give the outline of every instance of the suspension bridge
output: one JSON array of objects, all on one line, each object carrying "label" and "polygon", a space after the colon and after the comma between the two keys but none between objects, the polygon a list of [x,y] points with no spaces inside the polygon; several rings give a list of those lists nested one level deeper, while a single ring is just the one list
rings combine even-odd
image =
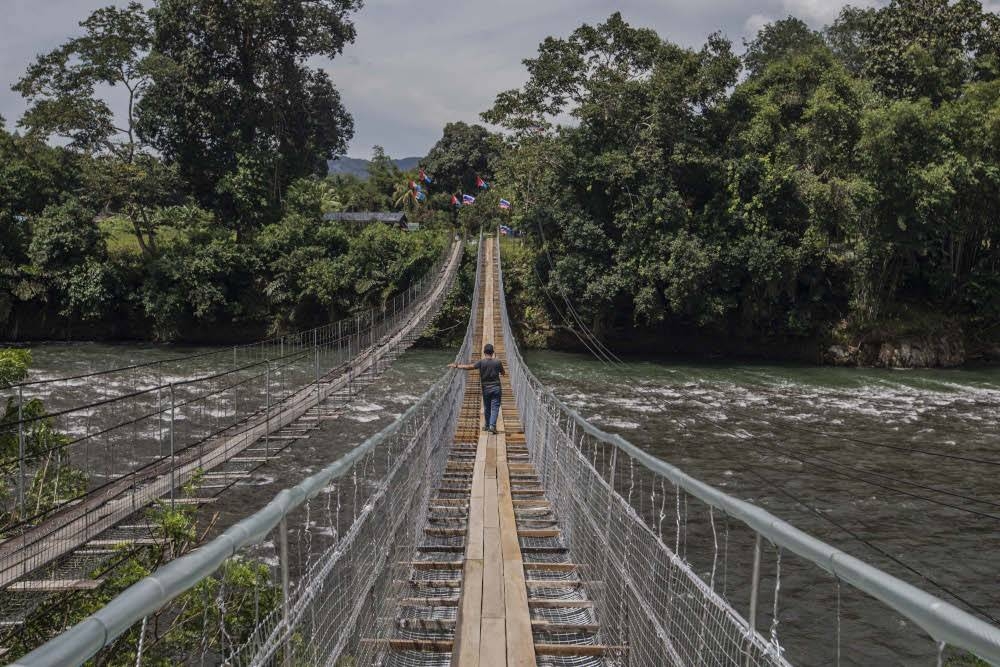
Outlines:
[{"label": "suspension bridge", "polygon": [[[458,269],[462,248],[456,240],[434,270],[380,308],[306,332],[216,352],[72,377],[20,384],[8,392],[21,410],[17,424],[7,426],[7,435],[18,440],[18,457],[5,463],[14,470],[15,493],[5,500],[6,519],[0,543],[0,588],[8,591],[0,607],[5,625],[15,628],[46,593],[95,587],[100,581],[86,575],[120,556],[121,546],[146,546],[157,541],[142,509],[163,498],[170,504],[205,504],[295,443],[307,439],[323,420],[378,377],[418,336],[450,288]],[[79,494],[61,503],[43,504],[42,492],[29,481],[51,468],[56,469],[55,486],[62,468],[82,472],[88,481]],[[74,386],[84,386],[91,401],[64,409],[32,415],[22,413],[34,395],[52,396]],[[198,476],[200,491],[217,491],[212,497],[178,497],[177,490]],[[53,429],[73,434],[66,442],[38,437]],[[42,441],[32,452],[28,442]]]},{"label": "suspension bridge", "polygon": [[[896,636],[918,656],[972,655],[1000,665],[1000,629],[799,530],[758,507],[728,495],[586,422],[542,385],[524,363],[511,332],[498,245],[493,238],[480,240],[472,314],[458,359],[472,359],[490,341],[507,369],[497,434],[484,433],[477,376],[449,370],[394,423],[194,551],[167,564],[121,593],[97,612],[13,663],[22,666],[73,665],[117,651],[135,665],[152,655],[182,663],[241,665],[636,665],[889,664],[867,641],[875,633]],[[232,413],[221,442],[247,443],[301,420],[317,413],[337,373],[316,371],[318,343],[306,352],[313,367],[313,381],[285,389],[286,417],[272,415],[270,404]],[[433,284],[350,358],[374,357],[371,342],[395,340],[422,326],[451,279],[443,268]],[[254,591],[253,604],[235,608],[233,592],[245,584],[232,565],[262,562],[271,596]],[[159,461],[157,494],[169,493],[192,459],[175,456]],[[164,639],[180,625],[199,639],[182,650]],[[302,350],[275,351],[272,345],[262,352],[268,365]],[[876,601],[879,612],[859,615],[851,600]],[[22,563],[17,573],[43,580]],[[202,437],[211,452],[220,440]]]}]

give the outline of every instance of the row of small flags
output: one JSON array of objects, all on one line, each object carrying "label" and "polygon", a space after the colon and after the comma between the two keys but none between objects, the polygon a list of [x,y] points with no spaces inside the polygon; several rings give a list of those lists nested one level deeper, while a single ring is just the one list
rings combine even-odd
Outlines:
[{"label": "row of small flags", "polygon": [[[426,194],[421,184],[412,180],[408,184],[415,201],[426,201]],[[476,198],[469,194],[462,194],[461,201],[454,193],[451,197],[451,205],[458,207],[475,204]],[[430,184],[433,182],[433,178],[427,174],[422,167],[418,174],[418,179],[423,183]],[[479,189],[486,190],[490,188],[490,184],[477,174],[476,177],[476,185]],[[500,199],[498,207],[502,210],[509,211],[512,206],[508,200],[504,199]]]},{"label": "row of small flags", "polygon": [[[475,204],[476,198],[469,194],[463,194],[461,200],[455,195],[452,195],[451,200],[451,204],[457,207]],[[508,200],[500,198],[499,207],[502,210],[509,211],[513,205]]]}]

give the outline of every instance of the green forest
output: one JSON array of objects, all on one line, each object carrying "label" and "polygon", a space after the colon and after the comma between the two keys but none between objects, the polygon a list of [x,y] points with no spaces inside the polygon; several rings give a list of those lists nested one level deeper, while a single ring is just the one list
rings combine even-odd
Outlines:
[{"label": "green forest", "polygon": [[583,25],[567,38],[548,38],[525,64],[529,77],[523,88],[502,92],[483,117],[511,133],[496,173],[517,207],[516,225],[543,237],[547,252],[527,254],[523,271],[523,321],[548,321],[567,328],[578,317],[602,339],[638,337],[668,350],[682,339],[719,341],[721,349],[765,356],[778,348],[834,355],[828,361],[890,365],[946,365],[999,353],[1000,297],[1000,18],[973,0],[895,0],[882,9],[845,9],[834,23],[819,33],[793,17],[765,26],[738,56],[729,40],[716,33],[697,51],[666,42],[653,31],[630,26],[617,13],[598,26]]},{"label": "green forest", "polygon": [[[275,3],[160,0],[149,10],[136,3],[97,11],[61,47],[39,57],[13,85],[29,105],[15,132],[0,137],[0,339],[133,338],[165,341],[238,340],[315,325],[384,299],[431,265],[455,230],[473,233],[507,223],[524,234],[505,244],[511,298],[520,334],[529,346],[580,347],[581,330],[626,350],[731,354],[879,365],[947,365],[1000,356],[1000,18],[975,0],[895,0],[878,9],[849,8],[819,32],[793,16],[767,25],[743,45],[713,33],[699,49],[680,46],[619,16],[543,41],[525,62],[526,83],[498,94],[479,125],[451,122],[420,165],[435,179],[424,202],[411,195],[416,172],[403,172],[376,146],[367,178],[327,174],[327,161],[344,152],[353,134],[353,120],[326,72],[309,64],[317,57],[336,58],[355,37],[356,0]],[[322,220],[324,212],[402,209],[423,228],[416,234],[381,226],[360,229]],[[110,87],[127,92],[127,112],[114,114],[106,95]],[[475,192],[477,204],[455,208],[451,195]],[[501,196],[513,203],[510,212],[497,209]]]},{"label": "green forest", "polygon": [[[356,36],[349,16],[361,3],[345,0],[316,3],[207,3],[190,0],[162,0],[148,10],[138,3],[98,10],[81,22],[81,34],[38,58],[14,85],[29,105],[15,132],[0,136],[0,339],[149,339],[161,341],[235,342],[318,325],[382,302],[425,272],[440,256],[447,239],[448,216],[418,215],[428,231],[415,234],[381,225],[354,227],[321,219],[324,213],[345,210],[391,210],[406,179],[377,146],[366,180],[349,177],[326,179],[327,161],[344,152],[353,134],[353,121],[326,73],[306,63],[316,56],[335,57]],[[113,88],[125,93],[129,103],[124,113],[114,113],[108,97]]]}]

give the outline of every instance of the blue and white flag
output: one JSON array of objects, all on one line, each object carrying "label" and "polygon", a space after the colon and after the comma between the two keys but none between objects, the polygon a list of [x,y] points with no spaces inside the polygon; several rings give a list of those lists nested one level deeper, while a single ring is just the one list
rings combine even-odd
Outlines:
[{"label": "blue and white flag", "polygon": [[511,204],[508,200],[504,199],[500,199],[499,204],[499,208],[503,210],[508,210],[511,208]]},{"label": "blue and white flag", "polygon": [[462,201],[464,205],[471,205],[475,203],[476,199],[471,195],[467,194],[463,194]]}]

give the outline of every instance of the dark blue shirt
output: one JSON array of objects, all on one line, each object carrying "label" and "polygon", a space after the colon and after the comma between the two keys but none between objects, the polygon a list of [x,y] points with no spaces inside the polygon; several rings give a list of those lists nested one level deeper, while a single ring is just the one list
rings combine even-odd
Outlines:
[{"label": "dark blue shirt", "polygon": [[473,364],[474,368],[479,370],[481,384],[483,387],[490,386],[495,386],[500,384],[500,375],[505,373],[502,363],[498,359],[492,358],[483,358]]}]

